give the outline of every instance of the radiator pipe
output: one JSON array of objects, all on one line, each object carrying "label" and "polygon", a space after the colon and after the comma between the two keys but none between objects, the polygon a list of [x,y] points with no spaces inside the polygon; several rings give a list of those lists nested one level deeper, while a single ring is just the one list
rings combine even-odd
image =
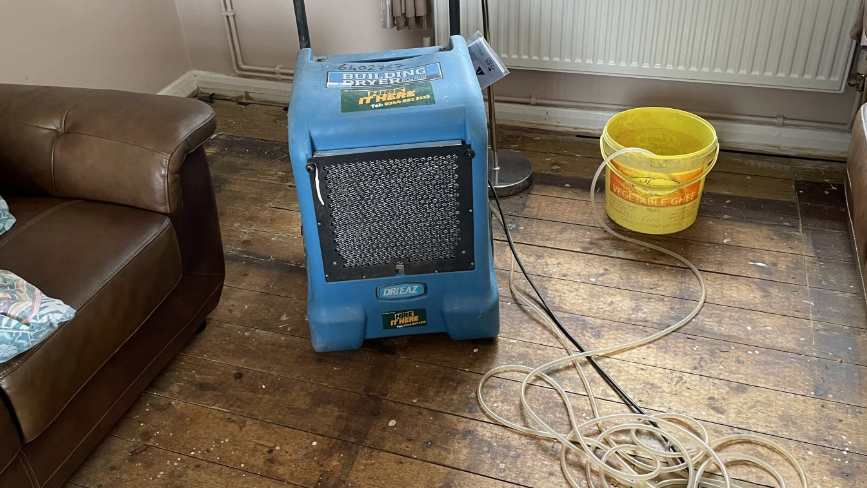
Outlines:
[{"label": "radiator pipe", "polygon": [[226,29],[228,41],[230,49],[230,55],[235,73],[239,75],[260,78],[267,78],[279,80],[291,80],[294,74],[294,70],[286,69],[279,65],[272,67],[265,67],[248,65],[244,63],[238,32],[237,25],[235,21],[235,12],[232,0],[222,0],[222,14],[225,20],[224,24]]},{"label": "radiator pipe", "polygon": [[[221,12],[224,17],[224,25],[226,30],[233,70],[237,75],[250,77],[274,79],[279,81],[286,80],[292,81],[294,74],[294,70],[284,68],[280,65],[269,67],[249,65],[244,62],[235,15],[233,0],[221,0]],[[303,0],[299,4],[298,0],[293,0],[299,36],[299,43],[302,48],[310,46],[309,29],[306,17],[306,10]],[[449,0],[452,5],[457,4],[450,11],[450,20],[455,14],[458,18],[450,23],[457,28],[457,32],[460,33],[460,0]]]}]

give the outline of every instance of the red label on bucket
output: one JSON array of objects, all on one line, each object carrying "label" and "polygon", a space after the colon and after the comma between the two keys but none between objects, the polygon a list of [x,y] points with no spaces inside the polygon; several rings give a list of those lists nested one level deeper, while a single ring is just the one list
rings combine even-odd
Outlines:
[{"label": "red label on bucket", "polygon": [[697,177],[704,170],[700,168],[692,172],[678,174],[677,176],[671,175],[667,178],[659,178],[647,176],[647,173],[641,173],[631,168],[612,161],[613,165],[622,173],[643,185],[658,188],[658,190],[652,190],[642,187],[636,186],[612,172],[609,172],[609,192],[631,203],[648,207],[674,207],[689,204],[699,199],[699,191],[701,187],[701,180],[683,188],[666,194],[666,187],[673,187]]}]

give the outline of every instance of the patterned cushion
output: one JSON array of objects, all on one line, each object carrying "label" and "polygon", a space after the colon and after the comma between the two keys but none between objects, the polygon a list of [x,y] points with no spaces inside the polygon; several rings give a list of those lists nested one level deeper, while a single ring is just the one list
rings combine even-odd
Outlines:
[{"label": "patterned cushion", "polygon": [[0,270],[0,363],[5,362],[17,355],[37,345],[57,329],[60,323],[70,320],[74,317],[75,311],[61,301],[44,296],[37,288],[11,272]]},{"label": "patterned cushion", "polygon": [[16,220],[11,214],[8,206],[1,196],[0,198],[0,235],[9,230],[14,224]]}]

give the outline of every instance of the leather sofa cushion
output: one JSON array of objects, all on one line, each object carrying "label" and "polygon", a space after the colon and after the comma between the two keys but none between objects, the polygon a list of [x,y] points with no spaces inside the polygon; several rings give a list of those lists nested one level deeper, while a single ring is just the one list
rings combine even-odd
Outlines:
[{"label": "leather sofa cushion", "polygon": [[169,218],[162,214],[116,205],[68,199],[11,197],[6,200],[19,223],[0,238],[0,268],[12,271],[30,282],[47,295],[62,300],[77,310],[76,316],[38,346],[0,366],[0,385],[19,424],[23,440],[28,443],[47,427],[86,382],[118,349],[172,290],[180,279],[182,266],[177,240]]}]

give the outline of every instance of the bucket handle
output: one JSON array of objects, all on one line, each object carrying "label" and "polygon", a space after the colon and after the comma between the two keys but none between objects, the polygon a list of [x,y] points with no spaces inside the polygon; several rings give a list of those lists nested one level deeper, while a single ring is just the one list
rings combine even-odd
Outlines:
[{"label": "bucket handle", "polygon": [[662,188],[648,185],[639,182],[633,181],[633,178],[624,174],[612,164],[613,159],[624,154],[633,153],[637,153],[652,156],[656,156],[656,154],[648,150],[632,147],[619,150],[607,157],[605,160],[606,165],[613,173],[626,181],[635,187],[639,187],[645,190],[658,192],[662,191],[671,193],[687,187],[699,181],[708,175],[717,163],[720,149],[718,142],[715,149],[713,159],[708,165],[702,173],[684,183],[671,187]]}]

